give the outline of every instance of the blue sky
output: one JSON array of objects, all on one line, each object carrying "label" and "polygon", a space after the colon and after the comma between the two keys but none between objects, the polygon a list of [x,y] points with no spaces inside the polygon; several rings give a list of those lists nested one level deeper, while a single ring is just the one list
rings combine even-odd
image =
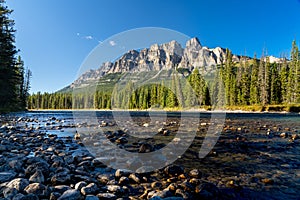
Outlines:
[{"label": "blue sky", "polygon": [[107,1],[95,0],[7,0],[8,7],[15,10],[11,17],[15,20],[16,36],[16,44],[25,63],[33,72],[33,77],[31,83],[31,92],[43,91],[54,92],[70,84],[75,80],[81,65],[86,57],[99,43],[114,35],[127,30],[144,27],[160,27],[175,30],[192,37],[198,37],[203,46],[214,47],[219,46],[230,49],[236,54],[246,54],[252,57],[255,52],[260,55],[263,48],[267,48],[269,55],[279,56],[283,53],[289,53],[292,40],[300,41],[300,0],[254,0],[250,1],[240,0],[181,0],[153,0],[149,1],[139,0],[111,0]]}]

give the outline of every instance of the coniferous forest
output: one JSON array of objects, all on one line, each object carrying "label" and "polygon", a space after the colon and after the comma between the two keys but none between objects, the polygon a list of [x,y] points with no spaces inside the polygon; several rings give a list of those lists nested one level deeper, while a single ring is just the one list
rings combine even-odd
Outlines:
[{"label": "coniferous forest", "polygon": [[0,0],[0,113],[3,112],[25,110],[27,103],[27,99],[29,95],[29,89],[30,85],[29,82],[31,75],[30,69],[25,69],[24,64],[20,56],[18,56],[18,51],[15,45],[15,36],[14,21],[8,17],[12,12],[12,10],[9,10],[5,4],[5,0]]},{"label": "coniferous forest", "polygon": [[[139,109],[158,108],[156,109],[171,108],[186,109],[193,108],[202,108],[209,109],[213,107],[239,109],[260,110],[262,111],[266,109],[277,111],[298,111],[300,100],[300,56],[298,47],[295,41],[293,41],[290,59],[281,59],[281,62],[271,63],[268,56],[262,56],[259,60],[255,56],[251,59],[245,59],[239,63],[234,63],[232,59],[232,54],[230,50],[226,49],[226,62],[218,66],[213,78],[204,78],[201,74],[201,69],[195,69],[189,76],[185,77],[180,73],[175,73],[171,75],[172,79],[168,82],[161,81],[160,83],[150,84],[139,87],[135,87],[135,83],[131,81],[127,81],[125,86],[120,89],[114,90],[108,90],[100,86],[96,89],[90,91],[86,90],[79,92],[59,92],[51,94],[47,93],[42,94],[40,93],[34,94],[29,97],[28,108],[33,109],[108,109],[114,108],[129,109]],[[184,71],[177,68],[177,72]]]},{"label": "coniferous forest", "polygon": [[223,108],[259,110],[264,110],[270,108],[279,111],[285,110],[290,111],[299,110],[300,98],[300,57],[299,48],[294,40],[292,43],[290,58],[282,58],[280,62],[270,62],[269,57],[264,55],[259,58],[243,59],[238,63],[233,62],[231,51],[227,49],[225,62],[218,66],[212,77],[208,78],[204,78],[201,72],[201,67],[195,69],[187,76],[182,74],[186,69],[175,68],[177,73],[172,73],[170,81],[162,81],[137,87],[136,83],[129,80],[121,89],[106,88],[105,86],[97,86],[96,89],[87,88],[79,91],[62,91],[54,93],[39,93],[29,95],[31,71],[25,67],[21,57],[17,55],[19,51],[15,45],[15,36],[14,21],[9,17],[13,10],[9,10],[5,4],[5,0],[0,0],[0,112],[18,111],[27,109],[110,109],[114,108],[127,109],[162,109],[166,108],[175,109],[203,108],[207,109],[216,108]]}]

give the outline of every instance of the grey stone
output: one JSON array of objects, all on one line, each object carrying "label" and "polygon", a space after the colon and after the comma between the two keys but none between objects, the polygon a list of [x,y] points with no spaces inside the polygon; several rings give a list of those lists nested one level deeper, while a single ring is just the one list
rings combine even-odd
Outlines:
[{"label": "grey stone", "polygon": [[92,195],[87,195],[85,198],[85,200],[98,200],[100,199],[96,196]]},{"label": "grey stone", "polygon": [[91,183],[86,186],[81,188],[81,190],[80,190],[83,195],[96,194],[96,193],[99,189],[95,183]]},{"label": "grey stone", "polygon": [[37,170],[29,179],[30,182],[39,183],[44,183],[45,179],[43,173],[39,170]]},{"label": "grey stone", "polygon": [[164,172],[168,175],[172,177],[177,176],[183,173],[184,173],[183,167],[176,165],[169,165],[171,166],[167,166],[164,170]]},{"label": "grey stone", "polygon": [[10,188],[14,188],[18,190],[19,192],[24,190],[26,186],[27,187],[29,185],[29,181],[27,179],[21,178],[17,178],[15,179],[14,179],[8,183],[6,187]]},{"label": "grey stone", "polygon": [[59,173],[58,173],[53,176],[52,175],[51,182],[56,185],[59,184],[64,184],[68,183],[71,179],[71,176],[69,174],[63,172]]},{"label": "grey stone", "polygon": [[65,185],[56,185],[58,186],[54,186],[54,192],[63,193],[66,191],[71,189],[69,186]]},{"label": "grey stone", "polygon": [[58,199],[59,200],[78,200],[82,199],[82,197],[79,191],[74,189],[70,189],[72,190],[68,190],[63,193]]},{"label": "grey stone", "polygon": [[80,191],[83,187],[87,186],[87,183],[83,181],[78,182],[75,186],[75,189]]},{"label": "grey stone", "polygon": [[194,169],[189,172],[189,176],[193,177],[194,178],[201,178],[202,176],[202,175],[201,171],[197,169]]},{"label": "grey stone", "polygon": [[6,188],[3,190],[3,194],[4,198],[11,199],[15,196],[17,195],[18,191],[14,188]]},{"label": "grey stone", "polygon": [[125,169],[117,169],[115,173],[115,177],[117,178],[121,178],[123,176],[128,177],[132,172],[132,171]]},{"label": "grey stone", "polygon": [[43,198],[48,197],[50,193],[47,187],[44,185],[40,183],[34,183],[30,184],[23,190],[29,194],[34,194],[38,196],[39,197]]},{"label": "grey stone", "polygon": [[102,200],[116,200],[117,198],[118,197],[114,194],[108,193],[100,193],[96,195],[98,196],[97,197]]},{"label": "grey stone", "polygon": [[14,172],[0,172],[0,183],[2,183],[10,181],[16,176],[16,173]]}]

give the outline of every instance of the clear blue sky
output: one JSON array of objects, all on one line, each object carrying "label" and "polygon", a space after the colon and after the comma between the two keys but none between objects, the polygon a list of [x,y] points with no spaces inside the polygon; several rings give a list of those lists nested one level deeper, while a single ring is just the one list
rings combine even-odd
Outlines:
[{"label": "clear blue sky", "polygon": [[198,37],[204,46],[213,47],[219,46],[230,49],[236,54],[246,54],[252,57],[255,52],[259,55],[264,47],[268,49],[268,54],[278,56],[282,53],[289,53],[292,39],[300,40],[300,0],[254,0],[250,1],[242,0],[180,0],[126,0],[109,0],[105,1],[99,0],[7,0],[8,7],[14,10],[12,17],[15,21],[17,30],[16,39],[16,44],[25,63],[33,72],[31,92],[43,91],[54,92],[73,82],[82,63],[91,50],[104,40],[115,34],[131,29],[143,27],[160,27],[172,29],[193,37]]}]

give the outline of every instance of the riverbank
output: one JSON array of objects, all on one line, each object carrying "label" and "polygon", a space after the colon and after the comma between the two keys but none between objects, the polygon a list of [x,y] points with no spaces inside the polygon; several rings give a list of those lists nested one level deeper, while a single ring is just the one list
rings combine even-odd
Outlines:
[{"label": "riverbank", "polygon": [[177,108],[153,109],[154,108],[146,109],[126,109],[128,110],[120,109],[31,109],[27,111],[143,111],[160,112],[164,111],[169,112],[215,112],[236,113],[288,113],[300,113],[300,105],[296,104],[298,105],[273,105],[261,106],[257,105],[251,106],[225,106],[227,107],[221,109],[217,108],[218,109],[212,109],[211,107],[199,108],[189,108],[185,109]]},{"label": "riverbank", "polygon": [[[10,119],[6,119],[6,124],[2,125],[0,129],[0,136],[1,140],[0,149],[0,197],[8,199],[49,199],[53,200],[86,199],[115,199],[119,198],[126,199],[167,199],[171,200],[190,199],[230,199],[237,196],[232,189],[220,189],[214,184],[204,179],[201,172],[197,169],[186,169],[181,165],[170,165],[161,169],[143,173],[147,166],[141,166],[138,172],[122,169],[112,169],[100,161],[104,158],[97,158],[85,148],[79,136],[71,137],[61,137],[59,133],[74,126],[78,127],[89,126],[85,124],[69,125],[61,125],[64,121],[54,116],[46,119],[40,120],[36,118],[30,118],[22,117]],[[120,130],[117,132],[126,137],[125,133]],[[52,130],[57,130],[57,134],[53,134]],[[120,138],[120,134],[112,137]]]},{"label": "riverbank", "polygon": [[[89,128],[88,123],[74,123],[70,112],[66,117],[65,113],[38,113],[32,112],[27,115],[17,116],[7,119],[0,129],[1,142],[0,147],[0,196],[9,199],[17,198],[46,199],[92,199],[180,199],[297,199],[300,187],[299,154],[300,142],[299,135],[300,129],[299,118],[294,116],[290,117],[283,115],[260,115],[234,114],[227,119],[217,143],[205,158],[201,159],[197,156],[210,126],[210,118],[201,118],[196,137],[186,152],[182,155],[171,165],[152,172],[142,173],[147,169],[136,161],[128,165],[140,166],[139,172],[111,168],[104,164],[105,157],[97,157],[85,148],[84,141],[88,140],[91,145],[100,150],[105,149],[105,144],[101,145],[98,134],[85,137],[75,134],[77,128]],[[124,130],[117,127],[112,119],[104,112],[99,115],[101,117],[100,126],[108,140],[120,148],[129,151],[143,153],[147,151],[156,151],[175,138],[180,122],[180,116],[170,116],[162,125],[163,129],[158,131],[155,137],[148,139],[137,139],[132,137]],[[133,116],[134,122],[142,124],[141,129],[145,130],[150,128],[143,125],[147,123],[147,117]],[[189,123],[181,127],[188,128],[194,123],[192,118]],[[155,161],[165,162],[164,157],[158,156]]]}]

